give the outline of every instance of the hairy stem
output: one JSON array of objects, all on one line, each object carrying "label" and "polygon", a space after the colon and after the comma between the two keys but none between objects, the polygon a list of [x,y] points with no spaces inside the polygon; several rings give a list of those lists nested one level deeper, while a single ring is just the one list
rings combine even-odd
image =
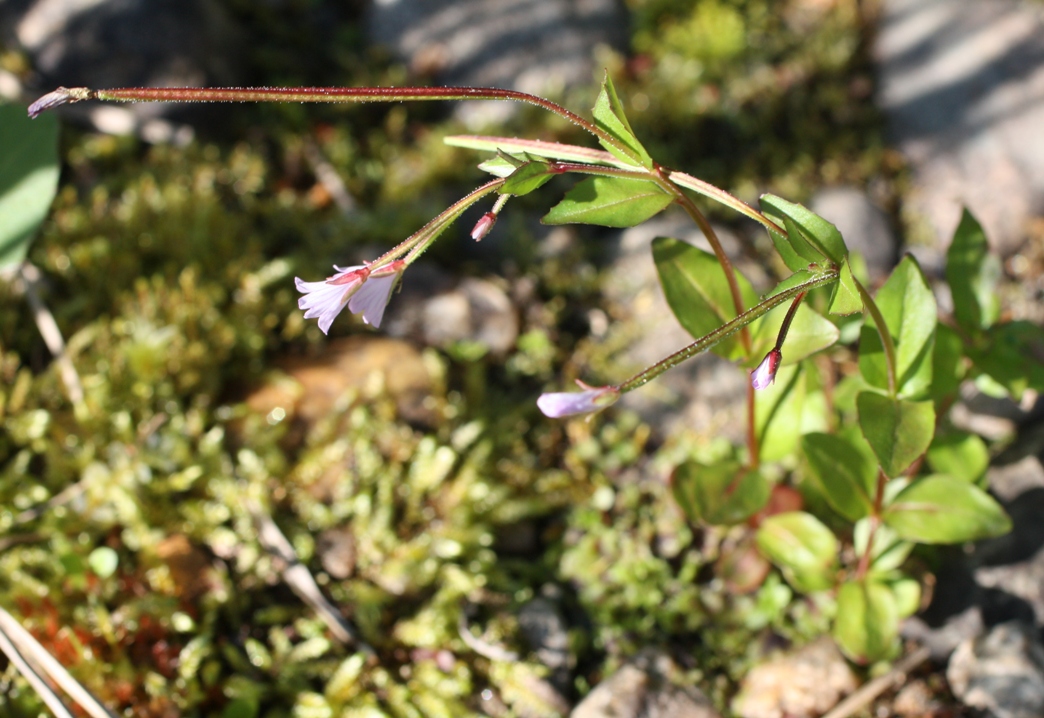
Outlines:
[{"label": "hairy stem", "polygon": [[750,309],[687,346],[620,384],[617,388],[622,393],[635,389],[647,383],[669,369],[690,358],[709,349],[738,331],[753,321],[799,294],[830,283],[837,280],[839,273],[837,269],[832,268],[800,284],[786,289],[764,300]]}]

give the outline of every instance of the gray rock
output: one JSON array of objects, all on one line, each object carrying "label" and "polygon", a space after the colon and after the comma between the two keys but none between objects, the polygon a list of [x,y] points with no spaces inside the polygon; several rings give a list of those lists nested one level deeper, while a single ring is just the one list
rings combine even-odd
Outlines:
[{"label": "gray rock", "polygon": [[1044,467],[1039,459],[1035,456],[1030,455],[1009,464],[991,466],[988,471],[987,476],[991,490],[999,497],[1007,502],[1011,502],[1032,489],[1044,489]]},{"label": "gray rock", "polygon": [[[417,3],[406,0],[374,0],[368,16],[367,29],[371,42],[386,46],[417,75],[434,77],[440,84],[501,87],[539,94],[559,91],[566,87],[590,83],[595,75],[593,50],[602,43],[624,49],[628,40],[626,13],[620,0],[426,0]],[[503,120],[515,110],[513,103],[471,103],[463,103],[457,115],[474,127]]]},{"label": "gray rock", "polygon": [[668,655],[647,649],[603,681],[571,712],[571,718],[718,718],[718,714],[706,696],[694,686],[677,684],[672,678],[679,671]]},{"label": "gray rock", "polygon": [[890,225],[887,215],[860,189],[846,186],[820,190],[812,198],[809,208],[837,226],[850,249],[859,253],[866,261],[870,277],[875,280],[884,279],[895,265],[897,256],[897,239]]},{"label": "gray rock", "polygon": [[993,246],[1003,254],[1013,253],[1026,239],[1026,221],[1044,211],[1044,87],[1044,6],[1017,0],[885,0],[875,46],[880,91],[878,101],[887,116],[892,138],[911,163],[913,185],[906,209],[945,246],[959,220],[962,205],[967,205],[983,224]]},{"label": "gray rock", "polygon": [[1044,711],[1044,649],[1040,645],[1034,628],[1021,622],[1014,621],[995,626],[985,636],[962,643],[951,658],[946,675],[954,694],[966,705],[991,712],[997,718],[1038,718]]},{"label": "gray rock", "polygon": [[780,656],[756,666],[744,677],[739,694],[733,705],[736,714],[742,718],[808,718],[825,713],[858,686],[857,678],[831,638],[823,637],[800,649]]},{"label": "gray rock", "polygon": [[568,690],[570,681],[570,673],[575,660],[569,649],[567,627],[554,602],[545,597],[537,597],[523,605],[519,611],[518,619],[521,632],[532,649],[538,661],[550,670],[550,682],[560,691],[564,692]]},{"label": "gray rock", "polygon": [[486,346],[492,353],[502,355],[506,353],[513,347],[519,331],[519,324],[513,304],[506,293],[490,281],[474,278],[465,278],[454,290],[432,297],[425,302],[422,314],[421,332],[425,342],[435,346],[445,346],[455,341],[470,340]]}]

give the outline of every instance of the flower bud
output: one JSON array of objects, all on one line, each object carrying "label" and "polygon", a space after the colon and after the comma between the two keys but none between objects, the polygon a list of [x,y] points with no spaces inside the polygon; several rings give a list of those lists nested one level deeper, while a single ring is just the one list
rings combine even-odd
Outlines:
[{"label": "flower bud", "polygon": [[577,380],[578,385],[586,390],[581,392],[545,393],[538,398],[537,404],[543,414],[551,418],[559,418],[592,413],[608,407],[619,399],[620,393],[617,387],[613,386],[591,387]]},{"label": "flower bud", "polygon": [[472,231],[470,236],[476,241],[483,239],[491,230],[496,222],[497,215],[492,212],[486,212],[476,223]]},{"label": "flower bud", "polygon": [[782,359],[782,352],[777,348],[770,351],[756,369],[751,372],[751,382],[754,389],[758,390],[766,388],[773,383],[778,369]]}]

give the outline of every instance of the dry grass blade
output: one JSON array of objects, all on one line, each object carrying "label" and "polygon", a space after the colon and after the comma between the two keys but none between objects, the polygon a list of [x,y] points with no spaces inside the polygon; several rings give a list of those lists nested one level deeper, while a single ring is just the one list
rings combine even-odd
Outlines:
[{"label": "dry grass blade", "polygon": [[361,652],[371,655],[375,653],[373,648],[360,638],[352,627],[322,593],[309,571],[301,562],[289,541],[271,518],[255,504],[251,503],[249,508],[258,530],[259,541],[265,549],[282,560],[285,565],[282,571],[283,578],[297,596],[314,610],[327,625],[333,635],[344,644],[354,647]]},{"label": "dry grass blade", "polygon": [[4,609],[0,607],[0,648],[8,657],[46,704],[58,718],[72,717],[62,700],[39,674],[44,673],[84,710],[91,718],[116,718],[115,714],[104,707],[26,630]]}]

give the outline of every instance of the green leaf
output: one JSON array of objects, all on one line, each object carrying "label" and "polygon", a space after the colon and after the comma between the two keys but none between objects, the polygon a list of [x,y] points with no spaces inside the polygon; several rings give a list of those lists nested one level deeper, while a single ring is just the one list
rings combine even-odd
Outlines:
[{"label": "green leaf", "polygon": [[860,427],[864,436],[881,463],[881,467],[889,477],[897,477],[918,457],[926,451],[930,444],[935,431],[935,411],[932,402],[915,402],[894,399],[872,392],[861,392],[856,399]]},{"label": "green leaf", "polygon": [[[801,303],[790,327],[782,349],[782,366],[794,364],[836,343],[840,335],[837,327],[805,303]],[[751,324],[752,336],[752,350],[749,358],[751,366],[755,366],[775,344],[783,321],[791,305],[786,303],[773,309],[767,314]]]},{"label": "green leaf", "polygon": [[[840,233],[834,225],[801,205],[789,202],[777,196],[766,194],[759,198],[764,211],[777,217],[791,220],[800,229],[799,236],[812,244],[821,255],[828,258],[839,266],[844,262],[848,252]],[[796,250],[801,255],[801,251],[795,243],[798,237],[787,227]]]},{"label": "green leaf", "polygon": [[809,262],[797,252],[786,235],[770,230],[769,231],[770,237],[777,251],[780,255],[787,268],[795,272],[803,270],[807,268]]},{"label": "green leaf", "polygon": [[788,582],[797,590],[805,593],[828,589],[834,584],[839,548],[837,540],[831,531],[812,515],[804,512],[787,512],[769,517],[761,524],[757,536],[758,547],[767,558],[780,568]]},{"label": "green leaf", "polygon": [[595,176],[585,179],[572,188],[561,202],[551,209],[543,219],[543,223],[553,225],[579,223],[621,228],[634,226],[643,222],[660,212],[672,203],[674,198],[664,192],[653,182],[644,180],[618,177]]},{"label": "green leaf", "polygon": [[903,578],[887,583],[888,587],[892,591],[900,618],[907,618],[915,614],[920,607],[921,595],[920,583],[916,580],[909,578]]},{"label": "green leaf", "polygon": [[996,287],[1001,271],[999,259],[989,252],[989,246],[984,232],[976,218],[965,208],[962,217],[947,253],[946,278],[950,286],[954,308],[954,317],[959,325],[968,332],[974,333],[993,325],[999,313],[999,304]]},{"label": "green leaf", "polygon": [[599,143],[613,155],[622,160],[633,162],[641,166],[652,169],[653,163],[652,159],[636,137],[627,119],[623,108],[610,77],[607,71],[593,110],[593,116],[595,125],[606,132],[618,142],[619,147],[600,138]]},{"label": "green leaf", "polygon": [[[898,394],[905,397],[919,398],[927,394],[931,383],[933,342],[937,321],[937,308],[933,293],[915,260],[909,254],[900,263],[877,293],[875,300],[896,347],[896,378]],[[870,385],[887,388],[887,371],[884,351],[876,327],[866,323],[862,329],[860,344],[860,370]]]},{"label": "green leaf", "polygon": [[823,433],[813,433],[802,436],[802,447],[809,464],[811,476],[819,486],[831,507],[850,520],[855,521],[867,515],[871,510],[876,487],[877,466],[866,460],[863,454],[841,437]]},{"label": "green leaf", "polygon": [[761,459],[766,462],[778,461],[793,455],[794,449],[803,434],[827,429],[826,417],[828,413],[825,397],[815,380],[814,372],[806,371],[805,366],[799,364],[781,368],[778,372],[775,383],[763,390],[755,392],[755,426],[761,449]]},{"label": "green leaf", "polygon": [[981,347],[969,349],[969,356],[976,367],[1002,386],[1016,399],[1021,399],[1022,393],[1029,388],[1044,392],[1044,334],[1039,326],[1027,321],[1020,320],[991,326]]},{"label": "green leaf", "polygon": [[932,398],[938,401],[952,396],[958,391],[960,384],[966,373],[963,360],[964,354],[964,343],[955,330],[943,324],[938,324],[936,328],[935,346],[933,352],[931,394]]},{"label": "green leaf", "polygon": [[32,238],[47,215],[57,190],[59,167],[57,149],[58,123],[54,114],[44,114],[34,120],[28,119],[24,106],[0,105],[0,182],[0,269],[21,263],[25,258]]},{"label": "green leaf", "polygon": [[866,551],[868,541],[872,538],[870,572],[875,575],[886,574],[892,574],[905,562],[913,548],[914,544],[903,539],[887,526],[869,518],[864,518],[855,523],[853,530],[853,547],[857,556],[862,556]]},{"label": "green leaf", "polygon": [[833,632],[834,637],[842,651],[851,659],[862,664],[873,663],[886,657],[891,651],[897,640],[900,615],[894,594],[886,585],[874,580],[844,582],[838,591],[837,612]]},{"label": "green leaf", "polygon": [[823,262],[825,255],[814,245],[807,240],[804,233],[794,220],[788,216],[782,216],[781,219],[787,232],[787,238],[792,248],[801,259],[806,267],[811,263],[819,263]]},{"label": "green leaf", "polygon": [[521,196],[529,193],[537,189],[557,175],[550,170],[550,166],[546,163],[537,161],[530,161],[523,164],[513,171],[499,190],[499,194],[508,194],[516,196]]},{"label": "green leaf", "polygon": [[589,147],[537,140],[477,135],[457,135],[444,137],[444,143],[451,146],[486,151],[507,153],[513,155],[524,154],[551,159],[594,164],[615,166],[621,168],[634,168],[633,162],[619,160],[607,152]]},{"label": "green leaf", "polygon": [[726,525],[740,523],[764,507],[768,500],[770,489],[768,481],[756,470],[747,469],[738,462],[726,462],[710,465],[689,461],[677,467],[672,478],[672,491],[678,503],[691,521],[713,525]]},{"label": "green leaf", "polygon": [[885,523],[905,539],[923,543],[958,543],[1003,535],[1012,529],[1011,521],[1001,506],[981,489],[974,485],[953,477],[933,475],[913,482],[899,493],[886,508],[883,516]]},{"label": "green leaf", "polygon": [[927,463],[936,473],[943,474],[972,483],[976,482],[985,475],[990,460],[988,448],[985,443],[979,436],[965,432],[955,431],[950,433],[937,435],[928,450],[926,457]]},{"label": "green leaf", "polygon": [[839,280],[834,286],[829,305],[829,313],[837,315],[850,315],[863,309],[862,299],[857,289],[849,260],[841,264]]},{"label": "green leaf", "polygon": [[[723,269],[714,255],[677,239],[661,237],[654,240],[652,245],[653,257],[668,304],[683,327],[695,338],[704,336],[737,316],[730,289]],[[715,353],[727,359],[742,358],[744,353],[737,337],[733,335],[712,348]],[[757,303],[758,297],[750,283],[741,273],[734,271],[745,308]]]}]

